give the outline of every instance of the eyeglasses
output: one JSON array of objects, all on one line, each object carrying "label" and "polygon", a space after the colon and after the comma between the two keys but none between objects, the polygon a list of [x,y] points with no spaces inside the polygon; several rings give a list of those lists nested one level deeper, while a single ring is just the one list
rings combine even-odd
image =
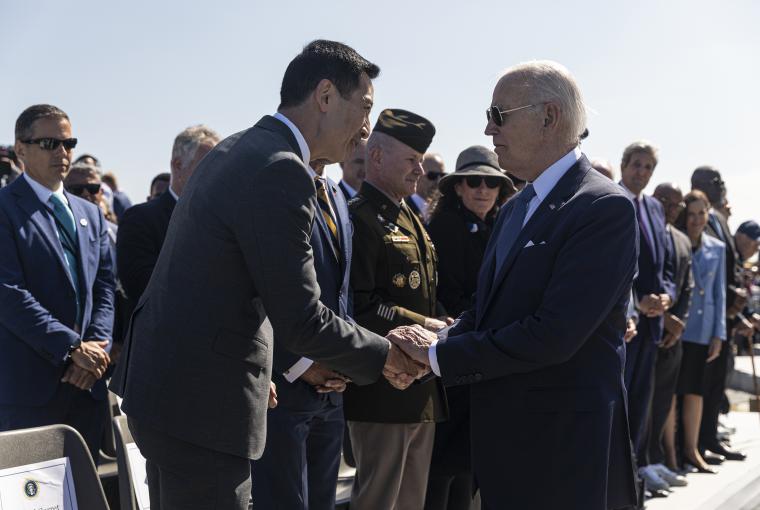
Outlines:
[{"label": "eyeglasses", "polygon": [[428,180],[433,181],[435,181],[439,179],[443,176],[443,172],[426,172],[425,176],[426,176]]},{"label": "eyeglasses", "polygon": [[76,147],[78,140],[75,138],[69,138],[64,140],[53,138],[39,138],[35,139],[25,140],[20,141],[25,144],[35,145],[39,145],[40,149],[48,151],[55,151],[62,143],[65,150],[70,151]]},{"label": "eyeglasses", "polygon": [[82,184],[80,185],[70,185],[65,187],[68,192],[77,196],[82,196],[86,189],[90,195],[94,195],[101,191],[101,184]]},{"label": "eyeglasses", "polygon": [[490,176],[472,175],[466,177],[464,179],[468,187],[473,188],[477,188],[481,186],[481,182],[485,181],[486,187],[493,189],[499,187],[503,181],[503,179],[495,176]]},{"label": "eyeglasses", "polygon": [[491,106],[486,110],[486,114],[488,121],[492,121],[498,126],[502,126],[507,115],[514,112],[536,106],[542,103],[537,103],[504,110],[500,110],[498,106]]}]

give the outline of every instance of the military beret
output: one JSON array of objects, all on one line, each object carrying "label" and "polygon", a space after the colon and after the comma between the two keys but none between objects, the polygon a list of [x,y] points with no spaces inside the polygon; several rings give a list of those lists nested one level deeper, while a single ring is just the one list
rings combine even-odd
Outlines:
[{"label": "military beret", "polygon": [[423,117],[408,111],[400,109],[385,109],[380,114],[374,127],[374,131],[381,132],[398,140],[420,153],[425,153],[430,145],[435,133],[435,128],[431,122]]}]

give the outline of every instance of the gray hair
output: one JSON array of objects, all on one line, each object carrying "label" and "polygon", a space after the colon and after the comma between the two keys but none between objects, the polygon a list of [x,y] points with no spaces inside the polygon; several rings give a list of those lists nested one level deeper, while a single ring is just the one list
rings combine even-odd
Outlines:
[{"label": "gray hair", "polygon": [[656,167],[658,160],[659,150],[654,144],[646,140],[638,140],[628,145],[624,150],[621,162],[621,169],[626,167],[629,163],[634,154],[643,153],[651,156],[654,161],[654,166]]},{"label": "gray hair", "polygon": [[193,126],[187,128],[177,135],[174,141],[172,152],[172,159],[179,159],[182,167],[186,167],[194,158],[199,146],[207,142],[217,143],[221,140],[219,136],[213,129],[201,124]]},{"label": "gray hair", "polygon": [[531,103],[555,102],[562,113],[560,120],[560,127],[567,143],[578,144],[586,128],[587,117],[585,104],[579,86],[568,70],[557,62],[546,60],[524,62],[507,69],[503,76],[515,81],[527,90],[527,94]]}]

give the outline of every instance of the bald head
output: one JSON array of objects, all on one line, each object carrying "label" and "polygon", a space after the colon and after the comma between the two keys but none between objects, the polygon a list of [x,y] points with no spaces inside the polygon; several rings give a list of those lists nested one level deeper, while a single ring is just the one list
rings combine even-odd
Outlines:
[{"label": "bald head", "polygon": [[614,171],[611,163],[607,160],[599,158],[592,159],[591,166],[596,170],[610,179],[614,181]]},{"label": "bald head", "polygon": [[686,207],[683,201],[683,194],[679,186],[674,183],[661,183],[654,190],[653,196],[661,202],[664,207],[667,223],[674,225],[681,211]]},{"label": "bald head", "polygon": [[427,153],[424,157],[422,163],[424,174],[418,182],[417,189],[417,194],[428,200],[437,188],[440,177],[445,173],[445,165],[443,159],[440,154],[434,153]]}]

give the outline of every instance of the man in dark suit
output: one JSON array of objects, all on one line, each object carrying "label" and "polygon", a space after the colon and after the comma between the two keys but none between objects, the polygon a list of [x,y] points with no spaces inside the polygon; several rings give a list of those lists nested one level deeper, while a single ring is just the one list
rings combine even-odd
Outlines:
[{"label": "man in dark suit", "polygon": [[649,466],[667,483],[672,486],[683,486],[687,484],[686,479],[676,473],[677,462],[674,445],[675,441],[675,428],[676,402],[675,391],[682,358],[682,345],[680,340],[688,318],[694,280],[691,268],[692,254],[691,242],[685,234],[673,226],[680,213],[684,210],[683,194],[677,185],[670,183],[664,183],[657,186],[653,195],[662,204],[667,224],[666,228],[670,245],[668,252],[672,260],[670,264],[674,270],[674,280],[675,296],[673,305],[664,315],[664,336],[657,350],[654,377],[653,394],[649,421],[648,446],[639,462],[641,466]]},{"label": "man in dark suit", "polygon": [[447,385],[471,384],[471,427],[473,467],[485,509],[512,508],[598,510],[623,508],[636,502],[633,467],[626,416],[623,376],[626,313],[637,256],[637,228],[634,207],[617,185],[594,170],[577,145],[586,123],[581,94],[570,73],[556,62],[530,62],[509,69],[495,87],[485,134],[492,136],[501,167],[529,183],[503,207],[485,253],[474,308],[462,314],[443,340],[428,348],[424,339],[402,347],[420,363],[427,360]]},{"label": "man in dark suit", "polygon": [[692,189],[697,189],[704,192],[710,201],[711,207],[705,232],[710,235],[724,242],[726,254],[726,324],[729,344],[722,349],[718,358],[707,365],[705,377],[708,384],[705,390],[699,441],[700,450],[708,450],[714,454],[733,460],[743,460],[745,455],[732,450],[720,442],[717,433],[718,420],[721,409],[727,401],[725,391],[729,368],[732,363],[733,350],[730,344],[733,337],[732,331],[739,327],[751,329],[752,325],[739,316],[747,301],[747,291],[741,287],[739,257],[736,250],[735,240],[728,225],[727,218],[719,210],[726,202],[726,187],[719,171],[712,166],[702,166],[694,170],[691,179]]},{"label": "man in dark suit", "polygon": [[647,423],[651,406],[657,350],[663,335],[663,317],[674,301],[675,291],[672,260],[663,207],[657,199],[643,194],[657,164],[657,149],[647,141],[636,141],[625,148],[621,163],[621,188],[632,201],[636,210],[639,228],[638,271],[633,287],[635,304],[639,314],[636,336],[627,343],[625,380],[628,393],[630,431],[641,474],[647,484],[647,488],[653,490],[667,490],[668,486],[652,469],[646,469]]},{"label": "man in dark suit", "polygon": [[[277,347],[273,355],[272,378],[277,387],[278,406],[268,412],[266,448],[261,458],[252,462],[253,489],[252,498],[257,510],[284,508],[295,510],[334,510],[338,472],[344,428],[342,393],[346,385],[345,378],[320,363],[298,355],[286,349]],[[312,162],[309,173],[319,187],[314,206],[320,213],[315,215],[310,239],[321,302],[343,320],[350,321],[349,297],[349,280],[352,249],[352,228],[345,198],[334,183],[324,176],[324,165]]]},{"label": "man in dark suit", "polygon": [[342,178],[338,185],[347,202],[356,196],[366,176],[367,140],[361,140],[351,152],[340,165],[342,172]]},{"label": "man in dark suit", "polygon": [[204,125],[188,127],[176,136],[174,140],[170,165],[171,169],[171,181],[168,189],[157,198],[127,209],[119,224],[117,243],[117,257],[118,273],[128,299],[128,318],[134,309],[140,297],[147,286],[164,242],[170,219],[177,201],[190,177],[201,160],[220,141],[217,133]]},{"label": "man in dark suit", "polygon": [[82,434],[95,461],[106,420],[105,407],[106,388],[102,378],[108,365],[113,315],[114,284],[112,261],[106,222],[98,207],[65,191],[62,182],[68,171],[76,139],[72,138],[69,118],[62,110],[50,105],[36,105],[26,109],[18,118],[15,129],[15,150],[25,165],[25,174],[0,191],[0,364],[0,431],[62,423],[71,425]]},{"label": "man in dark suit", "polygon": [[152,277],[133,314],[121,361],[111,387],[122,396],[131,431],[146,461],[151,504],[164,510],[205,508],[246,509],[251,495],[250,460],[258,458],[264,450],[273,344],[323,363],[361,385],[375,381],[382,373],[403,388],[422,372],[386,339],[343,320],[320,301],[309,234],[316,214],[321,214],[315,205],[316,187],[306,168],[309,161],[335,162],[343,158],[356,141],[367,136],[373,96],[372,80],[380,70],[344,44],[319,40],[309,44],[286,68],[277,117],[266,116],[251,128],[227,138],[207,154],[188,183],[172,215],[167,235]]}]

